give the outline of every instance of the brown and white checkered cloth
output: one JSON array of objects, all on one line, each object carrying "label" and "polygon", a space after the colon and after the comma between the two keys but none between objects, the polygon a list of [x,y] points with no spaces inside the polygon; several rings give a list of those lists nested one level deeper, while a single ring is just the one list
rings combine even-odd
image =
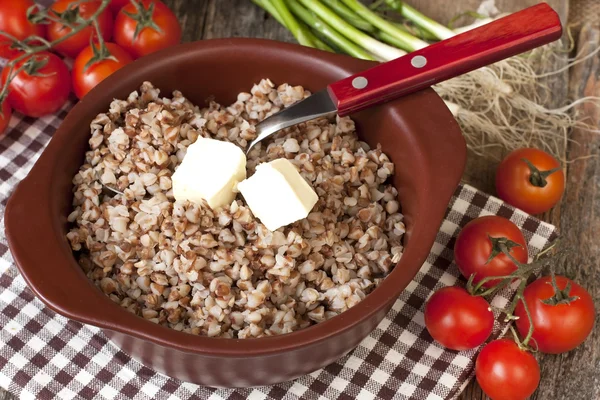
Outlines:
[{"label": "brown and white checkered cloth", "polygon": [[[17,271],[6,244],[3,220],[0,230],[0,385],[22,399],[87,399],[96,398],[119,399],[316,399],[454,399],[471,380],[477,350],[458,352],[446,350],[432,340],[424,326],[423,308],[425,300],[435,290],[445,286],[465,283],[452,261],[454,237],[469,220],[481,215],[497,214],[510,219],[523,229],[532,256],[545,246],[556,235],[554,227],[529,216],[469,186],[463,185],[457,189],[427,261],[375,331],[352,352],[332,365],[291,382],[269,387],[238,390],[217,390],[179,381],[160,374],[138,363],[110,342],[98,328],[68,320],[45,307],[33,294]],[[2,219],[7,200],[16,185],[30,170],[69,108],[69,104],[57,115],[39,119],[12,117],[8,136],[0,140],[0,215]],[[503,308],[512,292],[507,289],[493,300],[493,305]],[[506,328],[497,322],[492,337],[500,336]]]}]

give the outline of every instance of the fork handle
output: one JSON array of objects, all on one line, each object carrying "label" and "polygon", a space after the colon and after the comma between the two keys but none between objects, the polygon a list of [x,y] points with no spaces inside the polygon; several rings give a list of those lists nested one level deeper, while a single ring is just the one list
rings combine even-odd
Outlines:
[{"label": "fork handle", "polygon": [[372,68],[329,85],[328,90],[338,109],[338,114],[343,116],[421,90],[439,82],[443,81],[524,52],[559,39],[563,31],[558,14],[547,3],[541,3],[474,29]]}]

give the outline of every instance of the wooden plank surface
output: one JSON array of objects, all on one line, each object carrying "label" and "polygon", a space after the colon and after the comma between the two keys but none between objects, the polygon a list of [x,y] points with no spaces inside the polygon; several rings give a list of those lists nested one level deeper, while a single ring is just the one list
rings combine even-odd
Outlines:
[{"label": "wooden plank surface", "polygon": [[[567,192],[560,207],[544,218],[560,227],[565,241],[577,251],[565,266],[566,273],[585,285],[589,289],[597,303],[600,299],[600,246],[597,241],[600,230],[600,162],[598,158],[586,158],[568,165]],[[184,41],[233,36],[270,38],[285,41],[293,41],[292,36],[276,22],[248,0],[165,0],[176,13],[182,22],[184,30]],[[534,398],[540,400],[600,399],[600,335],[597,328],[591,339],[575,351],[559,356],[541,356],[542,381]],[[549,83],[553,89],[552,105],[564,104],[568,94],[572,97],[594,94],[600,95],[600,58],[596,57],[580,65],[573,71],[570,82],[566,74],[554,77]],[[470,154],[464,180],[489,193],[494,193],[494,171],[504,152],[500,150],[491,150],[483,157]],[[437,20],[447,22],[454,16],[465,11],[476,10],[482,0],[409,0],[412,5]],[[573,136],[580,144],[567,147],[562,155],[570,159],[597,154],[600,147],[600,136],[580,130],[574,132]],[[594,21],[595,27],[587,26],[582,29],[580,47],[591,48],[600,44],[600,15]],[[539,2],[535,0],[496,0],[497,7],[503,12],[511,12]],[[559,13],[563,22],[568,20],[569,2],[565,0],[546,0]],[[487,399],[473,382],[461,396],[461,400]],[[578,110],[588,116],[600,129],[600,109],[585,105]],[[564,64],[568,57],[566,53],[553,64],[544,66],[551,69]],[[0,400],[11,400],[15,398],[0,389]],[[571,0],[571,2],[584,2],[587,0]]]},{"label": "wooden plank surface", "polygon": [[[560,272],[580,283],[589,290],[593,297],[596,305],[600,304],[600,248],[598,241],[600,230],[600,160],[598,152],[600,148],[600,135],[581,129],[575,129],[570,137],[574,142],[569,145],[567,151],[569,159],[576,160],[569,164],[567,174],[567,189],[560,208],[560,227],[565,246],[573,250],[573,255],[567,259]],[[589,339],[581,346],[570,352],[558,356],[546,355],[540,356],[543,380],[535,399],[600,399],[600,338],[597,319],[596,328]],[[586,96],[600,96],[600,55],[596,56],[574,67],[569,82],[569,93],[571,98],[580,98]],[[580,32],[577,53],[587,54],[600,46],[600,24],[597,19],[593,24],[586,24]],[[592,104],[586,104],[577,108],[576,112],[592,126],[600,128],[600,106]]]}]

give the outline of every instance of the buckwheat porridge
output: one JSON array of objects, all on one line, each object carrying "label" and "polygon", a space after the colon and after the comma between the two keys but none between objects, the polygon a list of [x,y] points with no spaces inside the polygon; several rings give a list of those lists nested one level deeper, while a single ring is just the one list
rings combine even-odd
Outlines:
[{"label": "buckwheat porridge", "polygon": [[[175,90],[170,98],[159,98],[159,90],[146,82],[126,100],[113,100],[108,112],[97,116],[91,123],[90,149],[86,154],[85,163],[74,178],[74,211],[67,217],[73,226],[67,236],[81,267],[92,281],[112,300],[138,316],[174,329],[200,335],[240,338],[267,336],[291,332],[334,317],[358,303],[380,283],[402,255],[402,237],[405,230],[395,188],[387,182],[395,167],[380,148],[371,149],[357,138],[353,121],[349,118],[321,119],[298,125],[257,146],[248,156],[247,173],[251,176],[257,164],[280,158],[288,158],[318,195],[319,200],[306,218],[272,232],[253,216],[240,194],[230,206],[214,210],[207,206],[174,200],[171,177],[186,153],[186,148],[200,136],[232,142],[244,149],[255,136],[254,125],[260,120],[309,95],[302,87],[283,84],[277,87],[270,80],[262,80],[248,93],[240,93],[235,103],[227,107],[211,102],[208,108],[200,109]],[[108,195],[101,184],[120,190],[123,194]]]}]

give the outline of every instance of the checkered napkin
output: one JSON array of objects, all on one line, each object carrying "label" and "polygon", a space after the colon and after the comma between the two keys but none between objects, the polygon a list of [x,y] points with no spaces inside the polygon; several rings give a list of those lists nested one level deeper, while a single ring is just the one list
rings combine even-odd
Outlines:
[{"label": "checkered napkin", "polygon": [[[290,382],[270,387],[232,390],[217,390],[179,381],[160,374],[138,363],[110,342],[98,328],[71,321],[49,310],[34,296],[18,273],[6,244],[3,220],[0,230],[0,386],[23,399],[87,399],[96,398],[119,399],[323,399],[454,399],[472,378],[476,351],[457,352],[446,350],[434,342],[425,329],[423,313],[424,302],[433,291],[442,287],[464,283],[456,266],[452,263],[454,239],[460,228],[473,218],[483,215],[497,214],[510,219],[523,229],[531,257],[556,236],[554,227],[524,214],[469,186],[463,185],[458,188],[450,204],[446,217],[426,262],[376,330],[348,355],[323,369]],[[0,140],[0,219],[9,196],[18,182],[24,178],[50,139],[52,134],[73,103],[69,103],[58,115],[37,119],[12,117],[8,136]],[[499,307],[506,306],[511,293],[509,288],[494,299],[493,304]],[[496,322],[493,337],[501,335],[507,328]]]}]

